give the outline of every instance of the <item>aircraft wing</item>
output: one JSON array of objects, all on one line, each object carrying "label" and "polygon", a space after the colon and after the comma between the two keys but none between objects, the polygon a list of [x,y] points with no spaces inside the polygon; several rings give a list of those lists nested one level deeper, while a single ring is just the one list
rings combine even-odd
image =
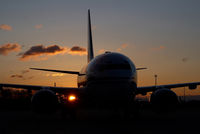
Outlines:
[{"label": "aircraft wing", "polygon": [[190,83],[186,83],[172,84],[165,85],[151,86],[138,87],[137,90],[137,94],[144,94],[144,95],[148,92],[152,92],[158,89],[166,88],[170,89],[172,88],[187,87],[192,90],[192,89],[196,89],[199,84],[200,86],[200,82],[192,82]]},{"label": "aircraft wing", "polygon": [[66,94],[69,93],[74,92],[72,93],[79,92],[83,92],[84,90],[84,88],[80,88],[66,87],[60,87],[44,86],[28,85],[12,84],[0,84],[0,89],[3,87],[19,88],[30,90],[35,90],[48,89],[54,91],[56,93]]}]

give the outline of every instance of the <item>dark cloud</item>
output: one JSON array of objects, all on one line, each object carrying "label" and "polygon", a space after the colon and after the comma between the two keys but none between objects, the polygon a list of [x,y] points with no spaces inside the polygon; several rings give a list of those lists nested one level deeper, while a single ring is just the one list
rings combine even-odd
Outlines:
[{"label": "dark cloud", "polygon": [[63,48],[57,45],[51,45],[46,47],[42,45],[35,45],[37,46],[32,46],[30,49],[23,53],[20,53],[19,56],[20,56],[20,60],[29,60],[31,58],[41,56],[54,55],[64,53],[66,52],[66,48]]},{"label": "dark cloud", "polygon": [[185,58],[182,58],[182,62],[187,62],[189,59],[187,57],[183,57]]},{"label": "dark cloud", "polygon": [[35,76],[24,77],[24,75],[18,74],[13,74],[15,75],[11,75],[10,78],[17,78],[25,80],[29,79],[33,79],[34,77]]},{"label": "dark cloud", "polygon": [[26,79],[33,79],[34,77],[35,76],[31,76]]},{"label": "dark cloud", "polygon": [[22,70],[21,73],[24,74],[30,72],[29,70]]},{"label": "dark cloud", "polygon": [[23,78],[23,75],[14,74],[14,75],[9,76],[12,78]]},{"label": "dark cloud", "polygon": [[68,53],[72,55],[86,55],[87,53],[86,49],[82,47],[78,46],[73,46]]},{"label": "dark cloud", "polygon": [[75,46],[71,48],[70,51],[78,51],[85,52],[86,50],[87,49],[77,46]]},{"label": "dark cloud", "polygon": [[20,74],[14,74],[9,77],[12,78],[19,78],[24,80],[31,79],[35,76],[26,76],[26,72],[27,73],[30,71],[28,70],[22,70]]},{"label": "dark cloud", "polygon": [[51,55],[63,54],[80,55],[80,56],[88,54],[87,53],[87,52],[85,48],[78,46],[74,46],[70,49],[66,47],[62,47],[58,45],[51,45],[44,47],[46,46],[40,45],[35,45],[37,46],[32,46],[31,48],[24,52],[23,53],[19,53],[18,56],[20,56],[19,60],[24,61],[31,60],[29,59],[40,60],[44,60],[48,59],[49,54],[50,55],[53,56]]},{"label": "dark cloud", "polygon": [[6,55],[11,52],[17,52],[21,50],[21,46],[19,44],[15,43],[7,43],[9,44],[4,44],[0,46],[0,55]]}]

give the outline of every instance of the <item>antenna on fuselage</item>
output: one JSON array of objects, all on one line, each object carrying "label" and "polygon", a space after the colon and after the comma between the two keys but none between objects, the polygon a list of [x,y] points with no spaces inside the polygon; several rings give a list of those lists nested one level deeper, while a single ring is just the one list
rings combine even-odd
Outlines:
[{"label": "antenna on fuselage", "polygon": [[94,58],[93,49],[92,35],[91,23],[90,14],[90,9],[88,9],[88,63]]}]

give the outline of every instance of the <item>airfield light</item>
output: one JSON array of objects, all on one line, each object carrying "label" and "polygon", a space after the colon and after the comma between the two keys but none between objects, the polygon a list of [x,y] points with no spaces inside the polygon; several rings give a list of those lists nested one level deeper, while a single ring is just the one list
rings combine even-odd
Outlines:
[{"label": "airfield light", "polygon": [[76,100],[78,98],[74,95],[69,95],[68,97],[68,101],[72,102]]}]

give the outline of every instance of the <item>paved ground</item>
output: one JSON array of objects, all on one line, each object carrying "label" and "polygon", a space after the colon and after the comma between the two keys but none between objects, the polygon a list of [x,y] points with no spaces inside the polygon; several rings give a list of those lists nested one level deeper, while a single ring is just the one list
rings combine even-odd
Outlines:
[{"label": "paved ground", "polygon": [[82,119],[75,121],[71,121],[62,119],[59,114],[49,115],[42,115],[44,116],[34,114],[30,111],[22,110],[24,111],[14,110],[0,110],[0,134],[42,134],[46,133],[51,134],[86,134],[120,134],[131,133],[135,134],[146,133],[150,134],[153,133],[165,134],[174,133],[182,133],[186,134],[200,133],[200,110],[196,109],[190,109],[178,110],[176,112],[170,113],[161,114],[157,114],[149,110],[143,110],[138,117],[129,121],[120,120],[119,118],[114,118],[110,119],[106,114],[106,116],[102,115],[93,116],[89,119],[82,117]]}]

